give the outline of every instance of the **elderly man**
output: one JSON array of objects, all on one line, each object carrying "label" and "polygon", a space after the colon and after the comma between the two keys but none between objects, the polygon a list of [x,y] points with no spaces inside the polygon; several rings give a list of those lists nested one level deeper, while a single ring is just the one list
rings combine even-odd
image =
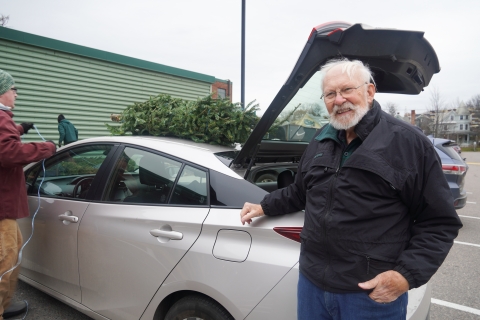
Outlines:
[{"label": "elderly man", "polygon": [[[0,69],[0,198],[2,203],[0,209],[0,320],[3,319],[4,310],[8,307],[16,286],[18,268],[10,271],[17,263],[18,255],[22,245],[22,236],[16,220],[29,215],[23,166],[29,163],[43,159],[55,153],[56,147],[53,141],[41,143],[22,143],[19,137],[33,127],[33,123],[23,123],[17,126],[12,119],[13,115],[11,110],[14,109],[17,92],[13,78],[6,72]],[[11,310],[10,315],[14,314]],[[4,316],[7,317],[7,311]]]},{"label": "elderly man", "polygon": [[432,143],[418,129],[383,112],[374,98],[375,90],[371,71],[359,61],[331,60],[322,67],[323,79],[323,97],[330,116],[330,123],[322,128],[308,146],[299,163],[295,183],[266,195],[260,205],[246,203],[240,213],[242,223],[251,223],[252,218],[264,215],[270,216],[305,210],[305,220],[301,236],[300,273],[298,285],[298,319],[406,319],[407,291],[425,284],[444,261],[462,224],[453,206],[453,199]]}]

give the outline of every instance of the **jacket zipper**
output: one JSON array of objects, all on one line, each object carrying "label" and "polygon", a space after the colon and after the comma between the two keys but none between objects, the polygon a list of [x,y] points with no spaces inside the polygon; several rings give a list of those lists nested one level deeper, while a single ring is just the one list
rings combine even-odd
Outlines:
[{"label": "jacket zipper", "polygon": [[340,167],[340,164],[338,164],[334,175],[334,179],[332,179],[329,190],[329,200],[328,209],[324,217],[323,228],[324,240],[325,238],[324,242],[326,249],[326,253],[328,261],[324,271],[323,278],[323,283],[325,283],[325,280],[326,274],[330,266],[330,257],[328,241],[327,230],[327,222],[326,224],[327,216],[332,213],[331,212],[333,201],[332,196],[333,198],[333,187],[336,181]]},{"label": "jacket zipper", "polygon": [[369,274],[370,262],[370,258],[367,254],[365,257],[366,257],[367,263],[367,275]]}]

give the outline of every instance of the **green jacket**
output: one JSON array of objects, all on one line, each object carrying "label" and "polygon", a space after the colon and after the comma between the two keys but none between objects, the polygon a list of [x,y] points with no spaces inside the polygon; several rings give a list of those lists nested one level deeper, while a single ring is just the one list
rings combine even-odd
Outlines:
[{"label": "green jacket", "polygon": [[59,145],[62,145],[62,141],[63,143],[65,145],[78,140],[78,130],[74,127],[75,126],[66,119],[62,119],[58,125],[58,130],[60,135],[59,140]]}]

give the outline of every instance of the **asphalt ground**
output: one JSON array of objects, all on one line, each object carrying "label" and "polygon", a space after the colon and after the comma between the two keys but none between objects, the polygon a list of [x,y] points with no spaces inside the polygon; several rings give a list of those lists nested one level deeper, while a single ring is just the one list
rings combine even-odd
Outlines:
[{"label": "asphalt ground", "polygon": [[[432,285],[432,301],[430,315],[430,320],[460,320],[475,319],[480,320],[480,179],[480,152],[463,152],[461,156],[466,158],[469,166],[466,179],[465,188],[468,193],[467,206],[457,211],[464,225],[444,263],[430,281]],[[87,320],[91,318],[23,282],[19,281],[17,290],[13,300],[27,300],[29,308],[25,319],[72,320]],[[14,319],[21,319],[26,315],[22,315]]]},{"label": "asphalt ground", "polygon": [[468,195],[467,206],[457,211],[464,225],[459,234],[447,258],[431,280],[432,288],[432,302],[430,316],[431,320],[453,320],[480,319],[480,196],[480,152],[461,152],[469,167],[466,178],[465,189]]}]

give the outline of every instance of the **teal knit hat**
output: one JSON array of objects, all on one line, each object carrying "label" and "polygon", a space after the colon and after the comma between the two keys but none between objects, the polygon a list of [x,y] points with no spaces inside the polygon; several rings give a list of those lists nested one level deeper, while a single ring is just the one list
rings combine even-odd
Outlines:
[{"label": "teal knit hat", "polygon": [[10,74],[2,70],[0,70],[0,95],[2,95],[10,89],[14,84],[15,83],[14,80]]}]

